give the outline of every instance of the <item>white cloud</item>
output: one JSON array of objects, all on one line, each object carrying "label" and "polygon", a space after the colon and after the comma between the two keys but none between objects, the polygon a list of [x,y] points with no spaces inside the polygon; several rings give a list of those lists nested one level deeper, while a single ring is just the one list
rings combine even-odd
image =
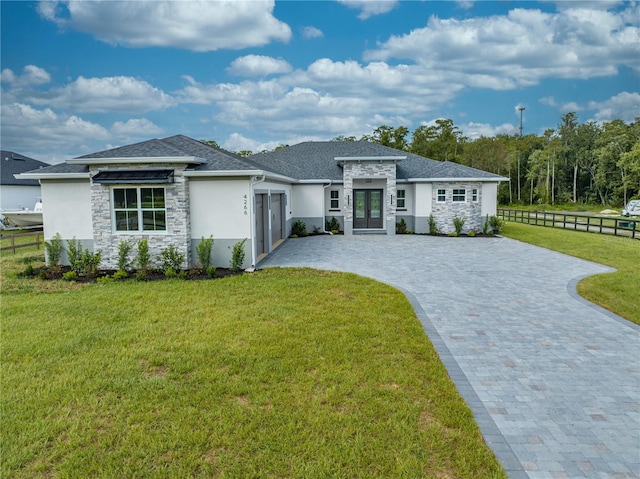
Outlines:
[{"label": "white cloud", "polygon": [[162,110],[175,105],[175,101],[171,96],[152,86],[148,82],[131,77],[120,76],[97,78],[85,78],[81,76],[74,81],[61,88],[51,90],[45,93],[24,94],[22,99],[38,105],[42,105],[82,112],[125,112],[142,113],[155,110]]},{"label": "white cloud", "polygon": [[42,17],[64,27],[86,32],[107,43],[135,47],[145,47],[149,46],[172,47],[197,51],[213,51],[223,49],[238,49],[265,45],[273,41],[288,41],[292,35],[290,27],[273,16],[275,1],[209,1],[205,0],[173,1],[148,0],[126,1],[94,1],[73,0],[64,2],[40,1],[39,12]]},{"label": "white cloud", "polygon": [[611,121],[615,119],[619,119],[630,123],[640,116],[640,94],[637,92],[622,92],[602,102],[597,102],[593,101],[588,103],[588,109],[593,110],[597,110],[594,117],[596,121],[602,122]]},{"label": "white cloud", "polygon": [[49,83],[51,80],[50,74],[45,70],[34,65],[26,65],[23,69],[22,75],[16,75],[11,69],[4,69],[0,74],[0,78],[3,83],[8,83],[16,87],[35,86]]},{"label": "white cloud", "polygon": [[358,19],[365,20],[373,16],[387,13],[395,8],[399,4],[398,0],[337,0],[342,4],[352,9],[356,9],[361,10]]},{"label": "white cloud", "polygon": [[505,134],[512,135],[518,132],[518,127],[510,123],[506,123],[496,126],[487,123],[483,123],[467,122],[469,123],[458,125],[464,136],[465,136],[472,140],[476,139],[482,136],[487,137],[493,137],[499,134]]},{"label": "white cloud", "polygon": [[119,121],[115,122],[111,128],[111,132],[117,137],[122,138],[134,138],[149,137],[163,134],[162,129],[149,120],[144,118],[139,119],[130,119],[125,122],[121,122]]},{"label": "white cloud", "polygon": [[262,142],[248,138],[239,133],[233,132],[221,145],[222,147],[230,151],[252,151],[254,154],[265,150],[272,150],[280,144],[276,141]]},{"label": "white cloud", "polygon": [[248,55],[235,59],[227,69],[230,74],[241,76],[266,76],[272,74],[291,72],[292,68],[290,64],[282,59],[278,59],[267,56],[257,55]]},{"label": "white cloud", "polygon": [[367,61],[397,59],[406,59],[430,69],[454,75],[467,85],[501,90],[533,85],[545,78],[577,78],[584,79],[615,74],[619,65],[625,65],[640,71],[640,56],[637,51],[640,40],[640,27],[627,22],[628,13],[572,8],[556,13],[546,13],[539,10],[516,8],[506,15],[474,18],[462,20],[431,17],[425,27],[416,29],[405,35],[392,36],[375,49],[365,52],[364,57]]},{"label": "white cloud", "polygon": [[35,157],[46,161],[53,154],[68,151],[71,144],[75,147],[89,139],[93,141],[106,139],[110,137],[109,132],[102,126],[85,120],[75,115],[60,115],[48,108],[41,110],[36,109],[31,106],[19,103],[2,104],[1,113],[2,117],[1,134],[3,141],[3,145],[11,145],[11,150],[22,151],[29,151],[39,153]]},{"label": "white cloud", "polygon": [[317,38],[321,38],[324,36],[323,32],[319,29],[315,27],[311,26],[305,26],[301,28],[301,33],[304,38],[309,39]]}]

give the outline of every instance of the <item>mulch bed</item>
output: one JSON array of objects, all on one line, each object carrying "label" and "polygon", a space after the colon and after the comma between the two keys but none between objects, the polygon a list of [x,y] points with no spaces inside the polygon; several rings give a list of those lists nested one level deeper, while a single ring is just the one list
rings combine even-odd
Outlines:
[{"label": "mulch bed", "polygon": [[[45,280],[62,280],[64,275],[72,269],[68,266],[63,266],[58,269],[54,270],[48,267],[33,268],[32,271],[21,273],[19,277],[37,278]],[[227,277],[236,276],[244,274],[244,270],[236,271],[226,268],[216,268],[216,275],[212,278],[205,272],[199,269],[192,269],[184,270],[187,276],[180,278],[186,280],[204,280],[219,279]],[[80,283],[94,283],[100,278],[109,276],[113,276],[116,270],[101,270],[94,276],[78,275],[74,281]],[[169,279],[162,270],[149,270],[144,281],[159,281]],[[116,280],[119,281],[136,281],[136,272],[129,272],[128,277]]]}]

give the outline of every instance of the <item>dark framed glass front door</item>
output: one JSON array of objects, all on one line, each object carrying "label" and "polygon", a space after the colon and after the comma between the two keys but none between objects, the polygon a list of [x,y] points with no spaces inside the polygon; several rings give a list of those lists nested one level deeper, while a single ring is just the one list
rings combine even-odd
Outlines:
[{"label": "dark framed glass front door", "polygon": [[383,228],[383,189],[360,189],[354,191],[354,228]]}]

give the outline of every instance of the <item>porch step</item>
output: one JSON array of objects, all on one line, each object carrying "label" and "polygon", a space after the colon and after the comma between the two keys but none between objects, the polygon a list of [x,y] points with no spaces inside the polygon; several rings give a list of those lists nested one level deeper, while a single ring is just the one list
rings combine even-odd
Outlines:
[{"label": "porch step", "polygon": [[387,231],[384,229],[355,229],[352,231],[354,236],[355,235],[386,235]]}]

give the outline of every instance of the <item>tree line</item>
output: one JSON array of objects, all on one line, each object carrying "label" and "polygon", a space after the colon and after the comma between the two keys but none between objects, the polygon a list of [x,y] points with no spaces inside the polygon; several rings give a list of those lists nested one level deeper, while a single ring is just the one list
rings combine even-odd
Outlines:
[{"label": "tree line", "polygon": [[[369,141],[436,160],[454,162],[507,177],[511,181],[502,183],[498,192],[499,204],[556,204],[577,203],[621,206],[631,199],[640,197],[640,117],[630,124],[618,119],[602,123],[590,122],[580,123],[576,114],[571,112],[562,116],[556,128],[547,130],[542,134],[513,135],[503,134],[471,140],[449,119],[437,119],[433,125],[422,125],[410,133],[406,126],[394,127],[383,125],[358,139],[353,136],[337,136],[334,141]],[[236,152],[243,156],[251,155],[250,151]],[[276,150],[286,146],[281,144]]]}]

